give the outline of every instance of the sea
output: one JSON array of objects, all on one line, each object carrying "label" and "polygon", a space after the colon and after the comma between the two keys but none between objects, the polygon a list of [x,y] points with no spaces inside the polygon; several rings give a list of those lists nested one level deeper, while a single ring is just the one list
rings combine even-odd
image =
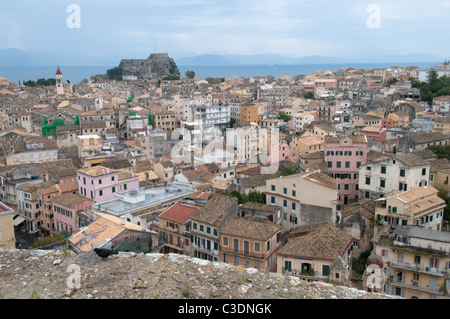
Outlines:
[{"label": "sea", "polygon": [[[350,67],[356,69],[364,69],[385,68],[395,66],[407,67],[408,66],[416,66],[422,69],[426,69],[435,66],[435,62],[402,63],[394,62],[392,63],[363,63],[319,64],[272,65],[203,65],[199,66],[193,65],[177,65],[181,75],[184,75],[186,71],[190,70],[195,72],[201,78],[213,77],[228,78],[232,76],[247,78],[253,76],[263,76],[270,75],[276,78],[286,75],[291,76],[311,74],[318,70],[328,70],[334,72],[344,67]],[[0,76],[16,83],[32,80],[55,78],[57,66],[28,66],[18,67],[0,66]],[[107,70],[115,66],[67,66],[61,65],[60,68],[62,72],[64,83],[68,80],[73,84],[78,83],[85,79],[90,80],[91,76],[99,74],[106,74]]]}]

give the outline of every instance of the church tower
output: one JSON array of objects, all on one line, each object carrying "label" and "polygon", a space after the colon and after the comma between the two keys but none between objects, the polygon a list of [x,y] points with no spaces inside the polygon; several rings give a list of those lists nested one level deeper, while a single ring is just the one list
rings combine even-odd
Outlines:
[{"label": "church tower", "polygon": [[62,73],[58,65],[58,68],[56,72],[56,91],[58,95],[60,95],[64,94],[64,90],[62,80]]}]

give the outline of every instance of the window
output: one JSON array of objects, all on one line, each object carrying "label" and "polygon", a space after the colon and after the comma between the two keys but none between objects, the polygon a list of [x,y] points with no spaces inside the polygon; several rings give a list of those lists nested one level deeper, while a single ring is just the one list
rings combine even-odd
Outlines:
[{"label": "window", "polygon": [[99,190],[99,196],[103,196],[103,190]]},{"label": "window", "polygon": [[357,162],[356,165],[357,168],[360,168],[361,164],[361,162]]},{"label": "window", "polygon": [[287,194],[287,188],[283,188],[283,193],[286,194]]},{"label": "window", "polygon": [[286,207],[287,207],[287,200],[283,200],[283,206]]},{"label": "window", "polygon": [[222,242],[223,240],[223,245],[226,246],[230,245],[229,244],[229,242],[228,237],[224,236]]},{"label": "window", "polygon": [[276,187],[275,189],[275,185],[271,185],[271,190],[274,191],[275,191]]},{"label": "window", "polygon": [[255,252],[260,252],[260,243],[259,242],[255,242],[254,244],[254,248]]},{"label": "window", "polygon": [[380,187],[384,188],[386,183],[386,180],[382,180],[384,179],[380,180]]},{"label": "window", "polygon": [[296,196],[296,191],[294,190],[292,190],[292,196],[296,197],[294,196]]},{"label": "window", "polygon": [[271,203],[274,204],[275,204],[275,197],[273,196],[271,196]]},{"label": "window", "polygon": [[295,210],[296,208],[296,203],[292,203],[292,210]]},{"label": "window", "polygon": [[426,175],[426,168],[423,168],[422,171],[422,175]]},{"label": "window", "polygon": [[101,184],[102,184],[102,179],[99,179],[98,183]]},{"label": "window", "polygon": [[370,185],[371,179],[370,177],[366,177],[365,182],[366,185]]},{"label": "window", "polygon": [[386,167],[384,166],[381,167],[381,172],[382,174],[386,174]]},{"label": "window", "polygon": [[332,161],[328,161],[328,168],[332,168]]},{"label": "window", "polygon": [[405,177],[405,169],[400,169],[400,175],[401,177]]},{"label": "window", "polygon": [[336,162],[336,167],[339,168],[341,168],[341,162],[339,161]]},{"label": "window", "polygon": [[196,231],[197,227],[197,223],[193,223],[193,229],[195,229]]},{"label": "window", "polygon": [[211,233],[211,229],[212,228],[208,227],[207,226],[206,231],[209,235]]},{"label": "window", "polygon": [[348,168],[350,168],[350,162],[346,161],[345,163],[345,167]]},{"label": "window", "polygon": [[349,190],[349,184],[344,184],[344,190]]}]

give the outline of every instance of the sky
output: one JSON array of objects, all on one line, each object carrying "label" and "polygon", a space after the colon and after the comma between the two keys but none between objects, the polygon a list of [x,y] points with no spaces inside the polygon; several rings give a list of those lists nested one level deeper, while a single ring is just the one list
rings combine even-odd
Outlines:
[{"label": "sky", "polygon": [[[450,26],[450,0],[388,0],[384,1],[370,0],[316,0],[312,1],[290,0],[134,0],[0,0],[0,27],[2,31],[0,50],[14,48],[30,52],[42,52],[68,65],[117,65],[122,58],[147,58],[151,52],[166,52],[175,59],[203,54],[279,54],[298,57],[316,55],[338,57],[362,57],[381,54],[396,55],[423,53],[446,58],[450,56],[450,43],[447,36]],[[70,10],[72,5],[76,5],[77,11]]]}]

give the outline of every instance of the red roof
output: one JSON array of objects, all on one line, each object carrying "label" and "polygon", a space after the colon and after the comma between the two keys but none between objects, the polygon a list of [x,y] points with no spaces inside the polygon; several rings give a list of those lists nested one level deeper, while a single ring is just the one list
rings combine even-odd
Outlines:
[{"label": "red roof", "polygon": [[58,68],[56,72],[57,75],[62,75],[62,73],[59,67]]},{"label": "red roof", "polygon": [[197,212],[200,208],[200,207],[194,205],[190,205],[179,203],[177,203],[172,206],[163,212],[159,217],[164,219],[183,224]]}]

